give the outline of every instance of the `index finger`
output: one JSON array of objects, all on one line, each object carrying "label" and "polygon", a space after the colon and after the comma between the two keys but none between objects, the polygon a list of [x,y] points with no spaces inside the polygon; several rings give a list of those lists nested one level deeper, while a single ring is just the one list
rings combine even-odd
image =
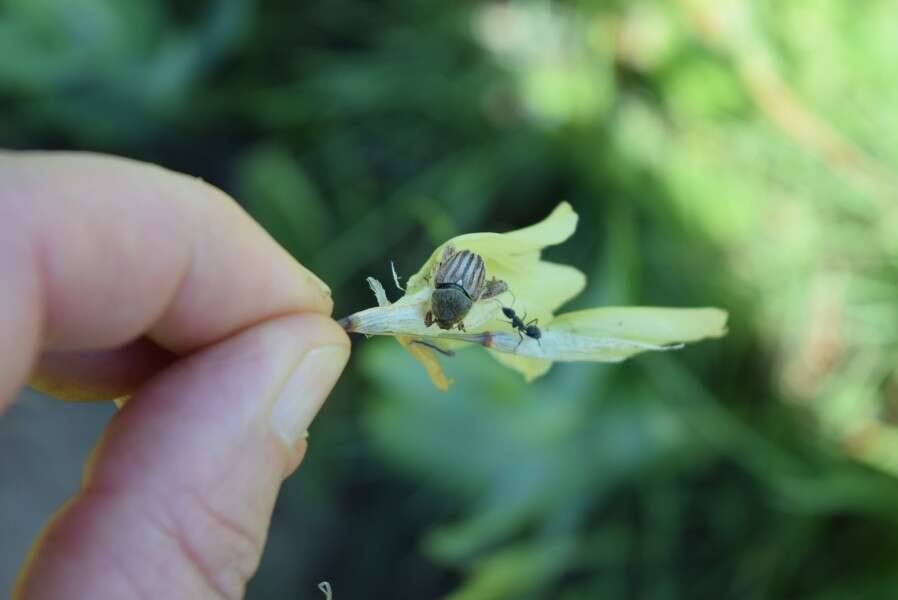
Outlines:
[{"label": "index finger", "polygon": [[40,350],[95,350],[121,346],[145,335],[164,348],[180,354],[216,342],[248,326],[281,314],[306,311],[330,314],[332,303],[328,288],[287,253],[227,195],[202,181],[148,164],[108,156],[74,153],[0,153],[0,339],[7,349],[0,364],[0,406],[24,381]]}]

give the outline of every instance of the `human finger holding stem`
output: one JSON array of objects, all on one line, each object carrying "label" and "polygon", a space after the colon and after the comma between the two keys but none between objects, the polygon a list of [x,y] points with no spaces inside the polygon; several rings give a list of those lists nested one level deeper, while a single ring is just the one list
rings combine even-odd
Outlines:
[{"label": "human finger holding stem", "polygon": [[113,419],[86,466],[81,491],[56,514],[32,550],[14,593],[20,598],[240,597],[259,562],[277,493],[284,478],[296,469],[306,450],[305,432],[349,358],[349,342],[343,330],[330,319],[332,304],[328,288],[277,245],[230,197],[201,181],[147,164],[99,155],[51,153],[0,153],[0,339],[5,348],[0,361],[0,412],[27,382],[53,395],[70,399],[131,398]]}]

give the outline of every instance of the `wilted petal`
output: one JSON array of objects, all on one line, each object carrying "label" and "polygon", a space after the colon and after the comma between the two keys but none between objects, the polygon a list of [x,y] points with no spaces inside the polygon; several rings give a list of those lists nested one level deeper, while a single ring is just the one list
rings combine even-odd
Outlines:
[{"label": "wilted petal", "polygon": [[521,356],[491,349],[489,349],[490,354],[500,363],[505,366],[521,373],[528,383],[548,372],[552,365],[552,361],[548,359],[537,358],[526,356]]},{"label": "wilted petal", "polygon": [[[481,345],[497,352],[523,357],[545,360],[552,362],[617,362],[644,351],[664,351],[682,348],[683,343],[655,344],[616,337],[553,330],[549,329],[542,329],[542,337],[537,340],[510,332],[493,332],[449,334],[445,337]],[[527,364],[509,360],[508,366],[516,369],[519,364],[523,366]],[[526,372],[522,367],[521,372]]]},{"label": "wilted petal", "polygon": [[367,282],[375,296],[378,306],[382,307],[389,306],[390,303],[387,297],[383,286],[380,281],[372,277],[368,277]]},{"label": "wilted petal", "polygon": [[725,332],[727,312],[714,308],[680,309],[644,307],[610,307],[579,311],[561,315],[541,329],[541,338],[537,340],[506,330],[479,333],[449,334],[452,338],[482,345],[488,348],[501,363],[522,373],[528,381],[547,372],[552,362],[618,362],[640,353],[650,351],[667,351],[682,348],[684,343],[711,337],[721,337]]},{"label": "wilted petal", "polygon": [[560,315],[551,322],[552,330],[574,332],[582,335],[605,336],[660,345],[695,341],[706,338],[722,337],[726,332],[727,312],[716,308],[669,308],[647,307],[605,307],[578,311]]},{"label": "wilted petal", "polygon": [[447,391],[453,381],[447,377],[434,351],[425,345],[415,343],[416,338],[405,336],[397,336],[397,341],[410,352],[413,357],[423,366],[435,387],[441,391]]}]

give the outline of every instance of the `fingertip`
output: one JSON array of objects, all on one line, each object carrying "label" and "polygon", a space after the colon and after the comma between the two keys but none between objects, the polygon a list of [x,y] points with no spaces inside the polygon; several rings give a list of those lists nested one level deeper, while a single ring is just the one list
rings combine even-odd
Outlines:
[{"label": "fingertip", "polygon": [[[22,579],[35,594],[75,588],[86,595],[104,589],[104,581],[87,581],[78,573],[113,560],[119,573],[134,574],[128,584],[148,597],[194,597],[222,590],[238,597],[258,562],[277,495],[284,478],[298,468],[309,446],[301,431],[296,440],[286,439],[277,422],[289,421],[304,431],[340,373],[349,353],[349,338],[333,320],[320,314],[304,313],[267,321],[192,355],[155,376],[116,416],[86,467],[82,494],[54,520]],[[161,568],[172,575],[164,580],[150,576]],[[73,554],[71,542],[76,538],[83,551]],[[285,401],[289,407],[274,408]]]},{"label": "fingertip", "polygon": [[285,471],[284,478],[285,479],[291,476],[299,467],[305,458],[308,451],[308,435],[306,431],[306,436],[293,446],[293,450],[290,458],[287,463],[287,467]]},{"label": "fingertip", "polygon": [[[40,349],[40,340],[44,325],[44,310],[39,274],[29,266],[34,263],[27,243],[21,239],[20,232],[14,231],[8,236],[0,235],[0,279],[3,289],[0,293],[0,339],[9,349],[0,361],[0,414],[25,383]],[[0,219],[4,218],[3,211],[0,205]]]},{"label": "fingertip", "polygon": [[327,286],[274,241],[228,194],[196,178],[154,165],[117,157],[86,153],[27,152],[0,155],[0,240],[21,234],[40,264],[31,256],[17,267],[40,272],[45,348],[60,350],[101,350],[129,343],[148,332],[167,349],[181,354],[214,343],[263,320],[295,312],[315,312],[330,316],[333,304]]}]

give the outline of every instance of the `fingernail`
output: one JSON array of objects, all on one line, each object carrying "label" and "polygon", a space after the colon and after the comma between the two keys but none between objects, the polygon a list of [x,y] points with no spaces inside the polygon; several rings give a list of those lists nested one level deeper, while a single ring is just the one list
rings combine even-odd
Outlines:
[{"label": "fingernail", "polygon": [[289,445],[294,446],[300,441],[342,372],[349,358],[349,347],[344,345],[332,345],[313,349],[306,353],[287,380],[275,404],[272,415],[273,428]]}]

